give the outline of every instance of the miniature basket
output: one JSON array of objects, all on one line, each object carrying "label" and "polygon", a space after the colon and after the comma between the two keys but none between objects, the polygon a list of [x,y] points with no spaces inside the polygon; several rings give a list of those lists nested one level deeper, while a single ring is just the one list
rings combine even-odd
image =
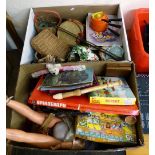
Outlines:
[{"label": "miniature basket", "polygon": [[32,46],[36,51],[37,52],[43,56],[50,55],[48,54],[64,59],[66,55],[69,50],[69,45],[66,44],[62,39],[58,39],[52,32],[53,31],[49,29],[45,29],[42,31],[36,36],[31,40],[31,44]]},{"label": "miniature basket", "polygon": [[43,11],[38,11],[35,13],[34,22],[35,27],[37,32],[39,33],[40,32],[44,29],[46,28],[50,28],[53,29],[55,27],[60,25],[62,20],[60,14],[58,12],[49,10],[41,10]]},{"label": "miniature basket", "polygon": [[[83,36],[84,27],[83,27],[82,23],[78,21],[73,19],[70,19],[62,23],[61,24],[59,27],[64,29],[76,35],[77,37],[80,36],[80,37]],[[60,31],[62,30],[58,28],[57,34],[58,38],[62,39],[63,40],[68,44],[72,46],[77,44],[77,39],[70,35],[62,31]]]}]

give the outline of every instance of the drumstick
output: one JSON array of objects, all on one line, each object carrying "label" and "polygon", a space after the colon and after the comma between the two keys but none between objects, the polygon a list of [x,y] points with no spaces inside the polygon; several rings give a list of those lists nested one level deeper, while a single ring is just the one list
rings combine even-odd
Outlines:
[{"label": "drumstick", "polygon": [[87,88],[83,89],[78,89],[73,91],[62,93],[60,93],[53,95],[54,100],[55,99],[62,99],[74,96],[82,96],[80,95],[95,91],[102,89],[108,88],[116,86],[122,85],[122,81],[121,80],[117,80],[119,81],[112,82],[105,84],[97,86]]}]

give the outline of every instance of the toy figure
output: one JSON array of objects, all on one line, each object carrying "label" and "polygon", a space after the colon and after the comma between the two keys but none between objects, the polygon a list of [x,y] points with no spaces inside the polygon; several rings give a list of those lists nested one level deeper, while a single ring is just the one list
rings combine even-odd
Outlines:
[{"label": "toy figure", "polygon": [[58,72],[72,71],[76,71],[74,70],[81,71],[82,71],[86,69],[86,66],[84,65],[67,66],[61,66],[61,64],[55,64],[47,63],[46,65],[46,69],[43,69],[35,72],[31,74],[33,78],[36,78],[42,75],[44,75],[50,73],[53,75],[57,75],[60,73]]},{"label": "toy figure", "polygon": [[46,64],[46,68],[48,69],[51,74],[58,75],[60,71],[61,72],[68,71],[73,71],[78,70],[76,71],[81,71],[86,69],[85,65],[81,65],[69,66],[61,66],[61,64]]},{"label": "toy figure", "polygon": [[[10,98],[8,98],[6,102],[8,107],[9,107],[30,120],[35,123],[39,125],[42,125],[43,133],[46,133],[47,135],[42,134],[38,133],[31,133],[25,132],[21,130],[15,129],[7,129],[6,132],[6,139],[14,141],[27,143],[40,148],[59,149],[83,149],[85,144],[78,139],[74,139],[74,136],[73,129],[70,122],[64,116],[60,117],[55,117],[53,113],[48,116],[47,114],[37,112],[31,109],[27,106]],[[53,138],[50,133],[50,132],[52,128]]]}]

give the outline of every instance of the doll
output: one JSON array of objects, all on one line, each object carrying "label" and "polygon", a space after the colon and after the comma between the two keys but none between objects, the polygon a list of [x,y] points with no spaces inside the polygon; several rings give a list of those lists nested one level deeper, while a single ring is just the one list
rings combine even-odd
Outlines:
[{"label": "doll", "polygon": [[[44,113],[40,113],[33,110],[24,104],[21,103],[11,99],[12,98],[7,98],[6,102],[8,107],[14,110],[31,121],[39,125],[42,125],[42,128],[46,130],[43,131],[47,131],[46,134],[34,133],[29,133],[21,130],[15,129],[6,129],[6,139],[18,142],[23,142],[40,148],[59,149],[82,149],[84,148],[84,144],[81,140],[77,139],[74,139],[74,135],[72,130],[73,130],[71,125],[69,125],[69,120],[68,122],[64,121],[67,120],[66,117],[57,117],[52,114],[48,115]],[[50,131],[50,129],[53,129],[53,136],[50,135],[48,131]]]}]

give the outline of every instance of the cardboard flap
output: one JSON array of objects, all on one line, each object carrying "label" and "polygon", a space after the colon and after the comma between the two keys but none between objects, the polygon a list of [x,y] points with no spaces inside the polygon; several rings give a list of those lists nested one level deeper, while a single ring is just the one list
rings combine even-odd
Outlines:
[{"label": "cardboard flap", "polygon": [[131,73],[132,67],[132,61],[130,64],[129,62],[125,63],[126,62],[122,63],[110,62],[112,63],[106,63],[106,67],[105,74],[107,76],[117,76],[115,75],[119,76],[123,76],[126,77],[127,76]]},{"label": "cardboard flap", "polygon": [[47,7],[33,8],[34,12],[34,13],[42,10],[50,10],[59,12],[62,17],[62,18],[67,19],[71,19],[69,18],[80,20],[80,21],[84,20],[84,19],[88,13],[89,12],[98,12],[100,10],[104,10],[105,13],[110,14],[117,15],[117,13],[119,5],[117,4],[113,5],[78,5],[74,6],[76,5],[67,6],[51,7]]}]

